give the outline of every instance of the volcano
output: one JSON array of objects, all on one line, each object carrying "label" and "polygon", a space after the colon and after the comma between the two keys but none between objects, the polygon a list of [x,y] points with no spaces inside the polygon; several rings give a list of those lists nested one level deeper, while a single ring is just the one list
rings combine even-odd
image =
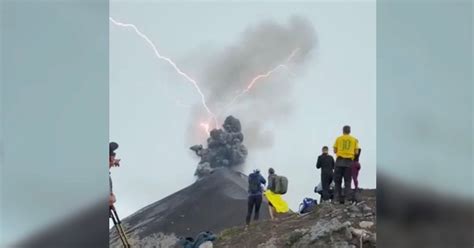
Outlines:
[{"label": "volcano", "polygon": [[[248,177],[241,173],[225,167],[213,170],[209,175],[200,178],[191,185],[165,198],[145,207],[128,217],[122,220],[122,225],[124,225],[127,233],[135,239],[142,240],[152,236],[161,235],[174,235],[180,237],[194,237],[199,233],[203,231],[209,231],[217,233],[227,228],[245,224],[245,218],[247,209],[248,185]],[[260,211],[260,219],[264,220],[269,219],[268,204],[264,199]],[[116,234],[115,229],[112,229],[110,235],[110,243],[120,242]]]}]

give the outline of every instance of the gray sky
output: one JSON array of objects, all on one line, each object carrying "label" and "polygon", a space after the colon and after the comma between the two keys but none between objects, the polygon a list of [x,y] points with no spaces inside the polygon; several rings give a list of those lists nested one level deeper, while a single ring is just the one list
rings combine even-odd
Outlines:
[{"label": "gray sky", "polygon": [[[243,121],[244,136],[246,125],[257,122],[258,130],[271,136],[271,141],[263,145],[250,145],[244,172],[259,168],[265,172],[269,166],[275,168],[276,172],[289,178],[289,191],[284,197],[295,210],[304,197],[317,197],[313,192],[313,188],[319,181],[319,174],[314,165],[323,145],[331,146],[345,124],[350,124],[362,147],[360,186],[374,188],[376,184],[375,145],[376,121],[376,69],[375,2],[364,2],[304,3],[259,3],[136,3],[110,2],[110,15],[117,21],[133,24],[149,37],[162,55],[169,57],[185,72],[204,85],[209,66],[222,51],[240,43],[244,31],[258,25],[263,21],[272,21],[285,26],[294,15],[305,18],[313,25],[317,36],[318,44],[305,61],[292,68],[290,73],[284,71],[273,74],[255,87],[255,92],[239,99],[243,103],[228,112]],[[120,143],[119,155],[122,159],[122,167],[112,170],[118,210],[125,216],[190,184],[195,180],[193,174],[198,160],[188,148],[200,139],[204,143],[203,134],[196,119],[196,109],[201,112],[200,97],[190,83],[177,74],[169,64],[156,58],[150,46],[131,29],[110,25],[110,138]],[[281,103],[283,117],[270,116],[264,121],[259,121],[252,112],[268,109],[277,110]],[[275,93],[277,97],[267,98],[269,93]],[[272,99],[265,102],[257,99]],[[204,95],[212,93],[203,90]]]}]

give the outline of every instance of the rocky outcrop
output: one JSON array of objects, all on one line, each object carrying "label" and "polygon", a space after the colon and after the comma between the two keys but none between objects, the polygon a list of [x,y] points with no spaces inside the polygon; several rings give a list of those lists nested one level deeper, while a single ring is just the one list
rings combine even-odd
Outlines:
[{"label": "rocky outcrop", "polygon": [[223,231],[215,243],[214,247],[230,247],[249,248],[253,247],[266,248],[292,247],[296,248],[311,247],[356,248],[362,247],[367,248],[376,247],[376,220],[375,197],[375,190],[363,190],[361,197],[362,201],[355,205],[351,205],[327,204],[319,205],[311,212],[305,215],[289,214],[285,216],[280,216],[276,221],[263,221],[252,225],[246,230],[241,227],[236,227]]}]

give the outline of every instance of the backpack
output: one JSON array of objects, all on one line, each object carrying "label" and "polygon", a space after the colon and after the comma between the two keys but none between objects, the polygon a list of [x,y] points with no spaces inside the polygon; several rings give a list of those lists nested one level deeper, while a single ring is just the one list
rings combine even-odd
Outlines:
[{"label": "backpack", "polygon": [[253,173],[249,175],[249,192],[253,194],[261,191],[261,188],[260,183],[261,185],[259,174]]},{"label": "backpack", "polygon": [[190,237],[185,237],[187,238],[182,237],[177,244],[180,246],[178,247],[187,248],[193,248],[194,244],[194,238]]},{"label": "backpack", "polygon": [[[212,246],[212,241],[214,241],[217,237],[212,232],[206,231],[207,232],[203,232],[199,233],[195,240],[193,248],[200,248],[201,246],[202,245],[207,242],[206,246],[209,247],[209,244],[211,248]],[[211,242],[210,244],[208,243]]]},{"label": "backpack", "polygon": [[286,177],[282,176],[276,176],[275,181],[275,193],[280,194],[285,194],[287,192],[288,186],[288,179]]},{"label": "backpack", "polygon": [[198,248],[202,245],[206,244],[208,248],[209,247],[212,247],[212,241],[216,240],[217,237],[212,232],[206,231],[207,232],[202,232],[197,235],[196,239],[189,237],[185,238],[181,238],[178,243],[179,247],[186,248]]},{"label": "backpack", "polygon": [[300,203],[299,212],[301,214],[308,213],[312,211],[317,204],[317,200],[316,199],[308,198],[304,198],[301,204]]}]

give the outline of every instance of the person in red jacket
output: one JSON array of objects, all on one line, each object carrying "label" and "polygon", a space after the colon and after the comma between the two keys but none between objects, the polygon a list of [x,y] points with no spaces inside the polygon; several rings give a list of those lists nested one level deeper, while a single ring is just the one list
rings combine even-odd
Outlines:
[{"label": "person in red jacket", "polygon": [[352,164],[352,168],[351,173],[352,179],[354,183],[354,191],[357,191],[359,187],[358,177],[361,166],[359,160],[361,150],[359,147],[358,152],[355,156],[354,160]]}]

